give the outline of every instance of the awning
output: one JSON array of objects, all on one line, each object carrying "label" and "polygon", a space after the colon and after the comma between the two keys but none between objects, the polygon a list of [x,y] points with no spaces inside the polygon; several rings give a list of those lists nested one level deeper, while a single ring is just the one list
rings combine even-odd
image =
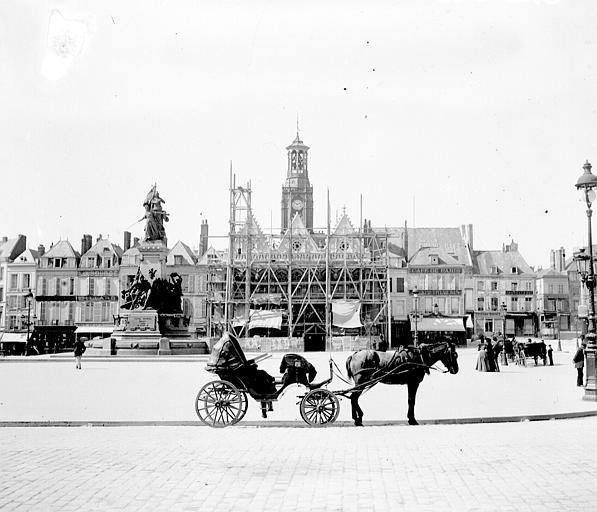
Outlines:
[{"label": "awning", "polygon": [[110,334],[113,333],[114,327],[112,326],[107,326],[89,325],[87,326],[83,325],[77,327],[75,331],[77,333],[87,333],[91,334],[100,333],[106,333]]},{"label": "awning", "polygon": [[360,319],[360,301],[356,300],[332,300],[333,325],[342,328],[357,328],[362,326]]},{"label": "awning", "polygon": [[27,343],[27,333],[0,333],[0,343]]},{"label": "awning", "polygon": [[473,329],[474,327],[474,326],[471,315],[467,315],[466,320],[466,328],[469,329]]},{"label": "awning", "polygon": [[[463,320],[462,318],[440,317],[435,318],[423,318],[419,321],[418,321],[416,326],[418,331],[432,331],[436,332],[440,331],[457,332],[464,332],[465,330]],[[411,321],[411,331],[414,331],[415,327],[415,322]]]},{"label": "awning", "polygon": [[249,329],[260,328],[267,328],[280,329],[282,322],[282,310],[250,310],[250,314]]}]

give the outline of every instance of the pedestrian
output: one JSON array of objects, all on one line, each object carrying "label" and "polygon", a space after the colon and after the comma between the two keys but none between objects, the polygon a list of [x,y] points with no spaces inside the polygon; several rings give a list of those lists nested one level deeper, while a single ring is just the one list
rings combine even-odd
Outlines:
[{"label": "pedestrian", "polygon": [[577,371],[577,386],[579,387],[583,386],[584,382],[584,352],[585,344],[583,343],[578,349],[575,354],[573,358],[573,362]]},{"label": "pedestrian", "polygon": [[478,355],[476,367],[476,370],[482,372],[489,372],[490,370],[485,344],[480,343],[478,346]]},{"label": "pedestrian", "polygon": [[549,360],[549,365],[552,366],[554,365],[553,360],[553,350],[550,344],[549,343],[547,353]]},{"label": "pedestrian", "polygon": [[485,350],[486,350],[488,366],[489,368],[488,372],[495,372],[496,370],[495,364],[494,351],[491,339],[490,337],[487,337],[486,346]]},{"label": "pedestrian", "polygon": [[502,342],[497,339],[499,338],[495,336],[493,337],[494,347],[494,371],[499,372],[500,372],[499,363],[499,355],[504,348],[504,346]]},{"label": "pedestrian", "polygon": [[75,342],[74,347],[74,354],[76,362],[76,369],[81,369],[81,359],[83,354],[86,350],[85,343],[80,339]]}]

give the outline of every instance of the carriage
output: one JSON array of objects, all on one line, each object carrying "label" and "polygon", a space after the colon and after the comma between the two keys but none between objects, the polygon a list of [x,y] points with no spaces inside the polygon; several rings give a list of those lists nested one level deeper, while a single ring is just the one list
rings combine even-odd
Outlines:
[{"label": "carriage", "polygon": [[258,367],[258,362],[269,357],[266,353],[251,359],[247,359],[238,341],[232,333],[225,333],[214,346],[205,370],[217,375],[219,379],[209,382],[203,386],[197,395],[195,402],[196,413],[203,423],[212,427],[224,427],[235,424],[242,420],[248,410],[248,396],[261,404],[262,417],[267,418],[267,412],[273,411],[273,403],[280,399],[293,384],[302,385],[307,391],[300,396],[299,408],[302,419],[311,426],[318,427],[333,423],[337,419],[339,412],[339,401],[335,394],[324,387],[333,380],[333,370],[330,362],[330,378],[317,383],[312,382],[316,372],[315,368],[302,356],[295,354],[285,354],[280,368],[283,373],[282,379],[276,379]]},{"label": "carriage", "polygon": [[546,345],[544,341],[539,342],[528,342],[523,344],[524,352],[527,358],[531,357],[534,359],[535,367],[538,363],[538,358],[542,359],[544,365],[548,364],[547,363],[547,356]]}]

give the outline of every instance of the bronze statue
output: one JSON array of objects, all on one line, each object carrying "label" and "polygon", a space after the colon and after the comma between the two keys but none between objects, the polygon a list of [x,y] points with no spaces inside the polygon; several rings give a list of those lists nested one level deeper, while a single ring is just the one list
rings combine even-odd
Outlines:
[{"label": "bronze statue", "polygon": [[165,241],[166,237],[164,222],[169,222],[169,216],[162,208],[162,203],[166,202],[160,197],[155,183],[147,195],[143,205],[145,208],[145,215],[141,220],[145,219],[146,221],[144,241]]},{"label": "bronze statue", "polygon": [[134,281],[129,288],[122,291],[122,303],[121,308],[131,310],[140,310],[153,309],[162,314],[167,313],[182,313],[182,277],[176,273],[171,273],[168,280],[161,278],[156,278],[154,269],[149,269],[149,274],[152,281],[147,280],[139,269]]}]

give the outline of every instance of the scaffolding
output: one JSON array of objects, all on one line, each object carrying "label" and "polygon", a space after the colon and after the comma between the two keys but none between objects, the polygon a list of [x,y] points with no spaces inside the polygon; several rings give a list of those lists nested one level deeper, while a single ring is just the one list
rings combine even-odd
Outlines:
[{"label": "scaffolding", "polygon": [[[332,306],[339,301],[352,301],[360,307],[360,327],[350,330],[350,334],[383,334],[390,340],[389,263],[386,236],[354,228],[345,213],[333,230],[330,225],[328,207],[328,226],[321,230],[307,230],[298,214],[292,219],[286,232],[279,234],[264,234],[251,211],[251,186],[236,186],[236,177],[230,173],[230,215],[225,276],[225,290],[221,289],[222,278],[208,279],[209,312],[224,313],[220,323],[241,336],[252,334],[298,337],[319,337],[328,348],[331,336],[341,333],[333,324]],[[251,317],[257,311],[279,312],[282,322],[274,332],[251,327]],[[218,322],[211,318],[210,325]],[[214,267],[222,264],[214,261]]]}]

